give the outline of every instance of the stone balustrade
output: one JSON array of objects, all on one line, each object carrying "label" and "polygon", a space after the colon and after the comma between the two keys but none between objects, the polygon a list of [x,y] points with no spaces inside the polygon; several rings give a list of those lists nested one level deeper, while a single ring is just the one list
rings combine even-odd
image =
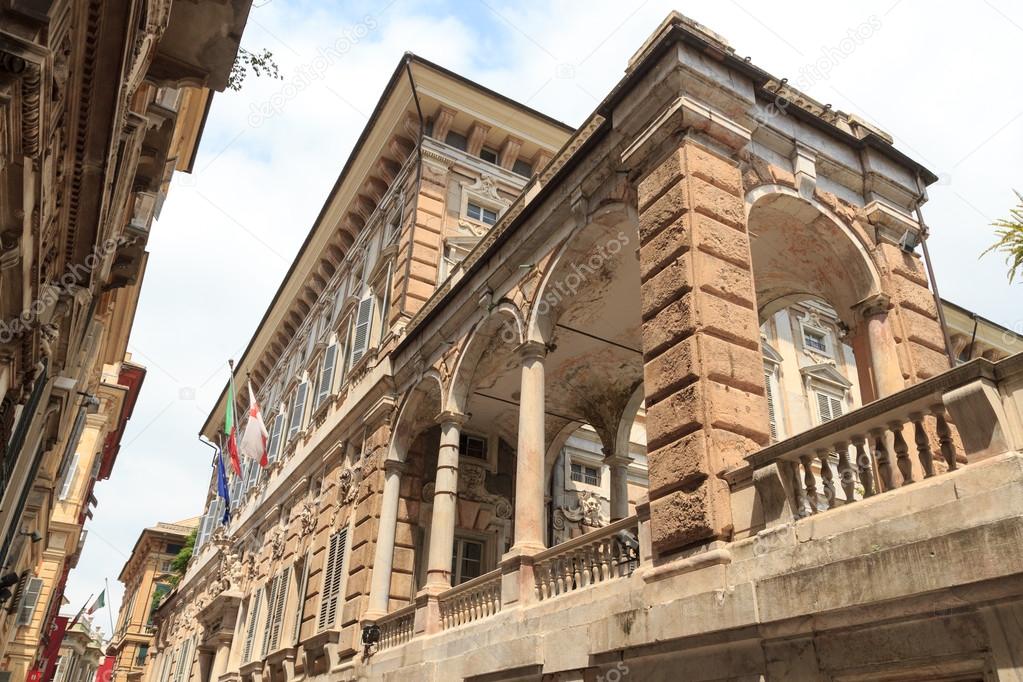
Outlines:
[{"label": "stone balustrade", "polygon": [[[998,454],[1009,448],[1008,437],[1013,428],[1007,421],[998,388],[999,381],[1018,375],[1023,356],[1016,356],[996,364],[985,360],[976,360],[936,376],[756,452],[746,458],[753,470],[767,522],[810,516],[954,470],[981,456]],[[774,514],[770,511],[785,505],[791,513]],[[776,503],[779,491],[786,498],[783,505]],[[769,467],[776,467],[772,475],[764,475]],[[949,423],[957,426],[958,438]]]},{"label": "stone balustrade", "polygon": [[438,600],[442,629],[448,629],[483,619],[499,613],[502,605],[501,592],[501,570],[497,569],[466,582],[440,595]]},{"label": "stone balustrade", "polygon": [[414,603],[406,607],[393,612],[380,619],[377,624],[380,629],[380,638],[377,644],[377,650],[383,650],[402,645],[412,639],[414,632],[414,625],[416,608]]},{"label": "stone balustrade", "polygon": [[536,600],[541,601],[607,581],[631,575],[639,563],[639,519],[634,515],[565,542],[539,553],[533,557]]}]

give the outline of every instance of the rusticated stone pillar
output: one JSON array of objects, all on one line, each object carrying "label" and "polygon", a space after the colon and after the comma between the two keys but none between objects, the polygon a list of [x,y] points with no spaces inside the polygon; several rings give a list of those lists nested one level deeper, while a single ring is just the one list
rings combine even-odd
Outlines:
[{"label": "rusticated stone pillar", "polygon": [[367,620],[375,620],[387,614],[389,605],[389,597],[393,564],[401,479],[405,464],[397,460],[388,460],[384,463],[385,473],[377,541],[375,552],[368,608],[363,618]]},{"label": "rusticated stone pillar", "polygon": [[651,540],[657,554],[711,539],[728,537],[732,527],[727,485],[720,475],[770,440],[758,321],[740,172],[734,160],[718,155],[686,135],[664,158],[652,163],[638,184],[641,280],[650,486]]}]

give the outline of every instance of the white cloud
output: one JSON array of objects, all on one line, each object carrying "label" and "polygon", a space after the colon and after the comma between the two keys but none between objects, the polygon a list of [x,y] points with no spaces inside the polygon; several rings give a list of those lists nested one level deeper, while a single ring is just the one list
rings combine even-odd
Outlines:
[{"label": "white cloud", "polygon": [[[1016,47],[1023,36],[1023,11],[1005,0],[979,4],[966,13],[959,3],[888,0],[826,6],[791,2],[755,3],[560,1],[453,3],[441,7],[409,2],[356,8],[341,18],[321,7],[275,1],[253,10],[243,44],[273,50],[285,81],[248,79],[242,92],[216,96],[192,177],[178,174],[150,243],[151,257],[130,347],[150,370],[111,480],[98,486],[99,505],[80,564],[70,577],[67,595],[75,609],[109,577],[115,614],[122,592],[115,578],[143,526],[199,514],[209,476],[209,451],[196,441],[198,429],[226,380],[226,358],[239,356],[314,219],[403,51],[415,52],[571,124],[579,124],[620,77],[629,58],[672,7],[715,30],[762,68],[793,80],[827,48],[838,45],[850,30],[875,15],[881,27],[809,89],[814,98],[875,121],[895,136],[897,146],[950,181],[932,189],[924,213],[933,231],[931,247],[943,295],[1009,326],[1022,326],[1017,287],[1007,286],[1003,264],[996,258],[976,259],[991,239],[990,220],[1005,214],[1014,200],[1010,187],[1023,187],[1023,93],[1018,87]],[[290,92],[277,113],[255,127],[249,124],[254,108]],[[346,44],[349,48],[322,70],[322,51]],[[376,27],[352,40],[370,14]],[[196,388],[195,400],[181,400],[181,388]]]}]

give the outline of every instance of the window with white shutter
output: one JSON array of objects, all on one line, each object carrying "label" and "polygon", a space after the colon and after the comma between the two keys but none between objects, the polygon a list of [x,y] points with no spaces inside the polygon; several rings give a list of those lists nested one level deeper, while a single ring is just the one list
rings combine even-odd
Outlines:
[{"label": "window with white shutter", "polygon": [[318,379],[316,395],[314,401],[314,411],[322,402],[332,391],[334,371],[336,362],[337,348],[337,344],[331,344],[325,351]]},{"label": "window with white shutter", "polygon": [[333,626],[336,621],[343,580],[343,571],[345,554],[347,542],[347,527],[333,534],[330,539],[325,562],[323,587],[321,591],[321,600],[318,618],[318,629],[323,630]]},{"label": "window with white shutter", "polygon": [[31,623],[39,598],[43,583],[42,578],[32,577],[26,583],[20,599],[18,610],[17,626],[21,627]]},{"label": "window with white shutter", "polygon": [[383,283],[383,289],[380,307],[380,314],[381,318],[380,329],[378,339],[378,344],[382,342],[389,330],[389,319],[388,321],[390,302],[390,298],[392,283],[392,265],[390,262],[387,267],[387,273]]},{"label": "window with white shutter", "polygon": [[819,417],[821,423],[825,423],[834,419],[842,415],[844,410],[842,399],[827,393],[816,391],[816,397]]},{"label": "window with white shutter", "polygon": [[191,660],[191,649],[192,639],[184,641],[180,653],[178,663],[175,673],[174,682],[186,682],[190,676]]},{"label": "window with white shutter", "polygon": [[357,315],[353,329],[351,345],[351,358],[350,365],[357,363],[363,356],[368,348],[373,309],[373,297],[367,297],[362,300],[358,307]]},{"label": "window with white shutter", "polygon": [[278,456],[281,445],[282,433],[284,428],[285,416],[283,413],[278,413],[271,422],[270,436],[267,448],[267,455],[269,463],[275,461]]},{"label": "window with white shutter", "polygon": [[294,646],[299,644],[302,620],[303,621],[308,580],[309,564],[309,559],[307,555],[302,561],[300,573],[296,572],[296,576],[302,576],[296,581],[297,591],[297,602],[295,608],[295,615],[292,627],[292,638],[291,642]]},{"label": "window with white shutter", "polygon": [[65,474],[65,476],[59,495],[59,500],[66,500],[70,492],[73,483],[76,477],[79,460],[79,455],[76,451]]},{"label": "window with white shutter", "polygon": [[302,430],[308,387],[308,381],[303,381],[299,385],[296,390],[295,396],[289,420],[288,441],[290,441]]},{"label": "window with white shutter", "polygon": [[289,587],[290,565],[277,576],[269,581],[266,591],[268,609],[265,617],[262,653],[264,657],[269,653],[277,650],[280,642],[280,637],[287,600],[287,592]]},{"label": "window with white shutter", "polygon": [[258,591],[253,593],[250,598],[248,623],[246,628],[246,632],[242,658],[243,662],[248,662],[252,660],[252,652],[261,604],[261,595]]}]

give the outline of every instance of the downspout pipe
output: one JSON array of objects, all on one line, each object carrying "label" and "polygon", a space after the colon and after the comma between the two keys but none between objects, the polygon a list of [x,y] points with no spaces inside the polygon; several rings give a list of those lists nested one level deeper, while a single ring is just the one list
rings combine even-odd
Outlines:
[{"label": "downspout pipe", "polygon": [[412,210],[412,224],[410,228],[410,235],[403,284],[403,290],[401,302],[402,310],[404,314],[408,294],[414,245],[414,240],[412,236],[418,215],[418,205],[421,191],[423,158],[422,153],[422,147],[425,134],[425,122],[411,67],[411,53],[405,52],[404,64],[410,85],[419,121],[419,131],[416,146],[417,161],[416,166],[416,187]]},{"label": "downspout pipe", "polygon": [[917,188],[920,193],[915,203],[915,212],[920,231],[922,252],[928,274],[929,280],[937,311],[939,323],[942,331],[946,354],[951,367],[956,367],[956,362],[953,353],[947,323],[945,317],[932,262],[930,258],[927,243],[929,231],[924,221],[921,208],[922,204],[927,199],[926,188],[918,171],[916,178]]}]

